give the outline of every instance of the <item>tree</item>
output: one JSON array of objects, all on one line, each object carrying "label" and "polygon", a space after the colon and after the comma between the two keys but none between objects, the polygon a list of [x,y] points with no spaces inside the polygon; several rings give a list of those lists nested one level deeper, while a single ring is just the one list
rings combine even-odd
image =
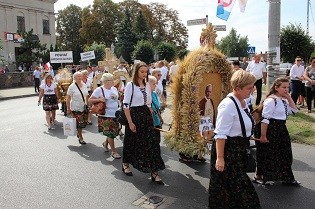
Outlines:
[{"label": "tree", "polygon": [[306,33],[302,27],[301,24],[297,25],[290,24],[290,25],[281,28],[280,35],[280,50],[281,58],[282,58],[284,62],[292,62],[294,61],[296,56],[300,56],[301,57],[307,62],[311,54],[314,50],[315,46],[314,42],[311,37],[307,34]]},{"label": "tree", "polygon": [[95,42],[93,42],[90,46],[86,46],[85,49],[85,51],[94,51],[95,57],[95,58],[96,59],[90,60],[91,64],[93,64],[97,65],[98,61],[102,61],[103,60],[105,55],[105,51],[106,45],[102,43],[98,44]]},{"label": "tree", "polygon": [[118,9],[118,5],[114,3],[110,0],[94,0],[92,8],[87,7],[83,9],[82,20],[82,28],[80,29],[80,33],[81,37],[85,40],[88,45],[92,44],[94,42],[99,43],[103,43],[108,46],[115,42],[116,35],[117,31],[118,22],[120,22],[121,17],[121,13]]},{"label": "tree", "polygon": [[135,49],[133,52],[133,59],[136,60],[140,60],[148,64],[152,63],[154,60],[154,49],[152,43],[148,41],[142,40],[143,41],[139,41],[135,47]]},{"label": "tree", "polygon": [[166,41],[173,44],[179,48],[183,49],[187,48],[188,38],[188,31],[184,24],[179,20],[177,11],[172,9],[168,9],[166,5],[158,3],[150,3],[147,7],[143,7],[143,13],[147,20],[150,30],[151,39],[154,41],[154,44],[157,44],[162,41]]},{"label": "tree", "polygon": [[166,59],[168,62],[173,61],[176,55],[176,46],[173,44],[165,42],[160,42],[157,46],[156,48],[157,52],[158,55],[160,60]]},{"label": "tree", "polygon": [[181,49],[183,50],[179,50],[177,53],[177,57],[181,60],[183,60],[185,56],[189,53],[189,50],[185,49]]},{"label": "tree", "polygon": [[23,42],[21,42],[19,50],[19,54],[16,58],[16,62],[18,66],[23,63],[25,64],[28,70],[33,63],[34,62],[39,62],[46,50],[46,44],[41,44],[37,36],[33,35],[33,29],[32,29],[28,32],[17,32],[22,38],[23,36]]},{"label": "tree", "polygon": [[149,36],[150,30],[148,26],[147,21],[144,16],[142,11],[141,9],[138,13],[137,17],[136,15],[136,20],[134,24],[134,30],[137,40],[141,41],[142,40],[149,40],[150,38],[150,34]]},{"label": "tree", "polygon": [[226,56],[231,57],[246,57],[248,56],[247,49],[249,45],[247,36],[245,37],[240,37],[240,35],[238,35],[236,30],[233,28],[232,28],[228,35],[220,40],[218,44],[218,47]]},{"label": "tree", "polygon": [[117,44],[117,48],[118,54],[119,54],[129,63],[131,63],[131,55],[134,50],[134,47],[136,44],[137,43],[136,36],[132,30],[131,15],[129,10],[128,7],[125,11],[125,16],[123,20],[118,29]]},{"label": "tree", "polygon": [[73,51],[73,61],[78,64],[80,60],[80,53],[82,52],[83,44],[83,40],[80,36],[80,35],[79,31],[82,25],[81,19],[82,13],[82,9],[78,6],[72,4],[68,6],[65,9],[58,11],[58,16],[56,20],[57,22],[57,26],[56,31],[59,35],[58,39],[57,40],[57,44],[61,50],[68,51]]}]

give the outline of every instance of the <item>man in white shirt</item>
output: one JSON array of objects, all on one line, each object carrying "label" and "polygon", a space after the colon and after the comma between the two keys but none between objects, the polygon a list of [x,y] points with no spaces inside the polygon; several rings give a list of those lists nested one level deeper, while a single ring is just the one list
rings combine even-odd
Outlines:
[{"label": "man in white shirt", "polygon": [[167,96],[166,89],[166,84],[168,76],[168,69],[165,65],[163,61],[159,61],[158,64],[158,66],[160,70],[162,75],[161,77],[163,88],[163,94],[166,100]]},{"label": "man in white shirt", "polygon": [[170,63],[169,78],[171,84],[173,78],[176,73],[178,69],[178,65],[176,65],[173,61],[171,62]]},{"label": "man in white shirt", "polygon": [[300,64],[302,60],[301,57],[297,56],[295,60],[295,64],[291,67],[290,73],[291,91],[291,96],[295,104],[297,103],[298,98],[301,94],[301,91],[304,86],[302,82],[303,79],[304,81],[304,66]]},{"label": "man in white shirt", "polygon": [[[117,71],[122,72],[128,73],[126,69],[123,64],[119,64]],[[124,83],[125,86],[126,84],[126,77],[124,76],[120,76],[120,80]]]},{"label": "man in white shirt", "polygon": [[262,85],[263,83],[266,84],[267,71],[266,70],[265,64],[261,62],[261,58],[260,54],[256,54],[254,57],[253,61],[249,63],[246,69],[246,71],[250,72],[251,74],[255,76],[256,80],[255,85],[257,94],[256,101],[256,105],[257,107],[260,103],[262,95]]}]

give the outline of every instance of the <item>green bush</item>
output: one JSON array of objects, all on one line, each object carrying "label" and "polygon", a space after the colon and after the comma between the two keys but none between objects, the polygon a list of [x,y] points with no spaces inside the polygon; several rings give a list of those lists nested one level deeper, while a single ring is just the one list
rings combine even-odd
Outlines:
[{"label": "green bush", "polygon": [[133,59],[136,60],[140,60],[148,64],[152,63],[154,60],[154,52],[153,45],[148,41],[139,41],[135,47],[135,50],[133,52]]}]

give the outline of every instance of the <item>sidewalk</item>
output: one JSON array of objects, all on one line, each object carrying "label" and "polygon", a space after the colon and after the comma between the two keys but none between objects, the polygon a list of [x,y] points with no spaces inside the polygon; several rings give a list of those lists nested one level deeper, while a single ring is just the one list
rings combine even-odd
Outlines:
[{"label": "sidewalk", "polygon": [[19,98],[26,97],[36,96],[39,94],[35,93],[34,87],[33,86],[31,87],[23,87],[19,88],[3,89],[0,90],[0,101],[6,100]]}]

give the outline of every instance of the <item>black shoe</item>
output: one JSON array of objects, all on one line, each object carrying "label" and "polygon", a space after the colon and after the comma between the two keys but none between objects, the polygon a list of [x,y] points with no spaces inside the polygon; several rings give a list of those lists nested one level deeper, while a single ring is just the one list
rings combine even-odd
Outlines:
[{"label": "black shoe", "polygon": [[156,177],[159,175],[157,173],[153,174],[155,173],[151,173],[151,180],[155,183],[161,185],[165,185],[163,181],[162,180],[156,181]]},{"label": "black shoe", "polygon": [[126,166],[126,164],[124,169],[124,165],[122,165],[122,169],[123,173],[127,175],[128,176],[133,176],[133,174],[130,170],[130,172],[125,172],[125,170],[129,168],[129,165]]},{"label": "black shoe", "polygon": [[86,143],[83,139],[82,142],[79,138],[79,143],[85,145]]},{"label": "black shoe", "polygon": [[282,184],[284,185],[297,186],[298,186],[302,183],[296,180],[293,181],[283,181]]}]

